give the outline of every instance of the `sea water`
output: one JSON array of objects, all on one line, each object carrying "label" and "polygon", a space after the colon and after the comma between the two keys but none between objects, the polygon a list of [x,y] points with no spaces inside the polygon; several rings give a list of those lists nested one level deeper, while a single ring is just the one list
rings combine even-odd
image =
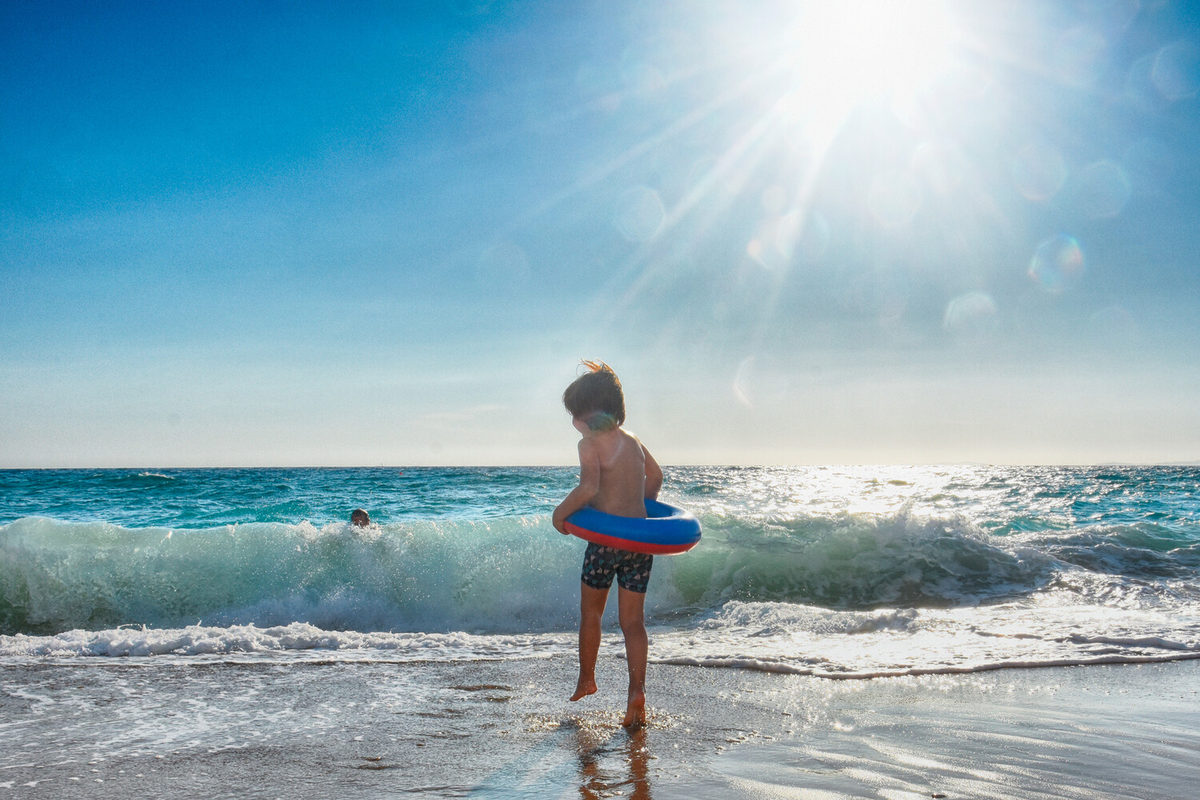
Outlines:
[{"label": "sea water", "polygon": [[[0,664],[82,659],[227,659],[413,662],[544,658],[573,652],[583,542],[554,532],[549,513],[574,484],[577,471],[567,468],[360,468],[0,471]],[[656,558],[646,603],[653,662],[696,667],[724,667],[845,678],[1200,658],[1200,469],[1189,467],[911,467],[680,467],[667,469],[663,500],[691,509],[703,523],[704,540],[687,555]],[[352,508],[368,509],[374,522],[365,530],[347,524]]]},{"label": "sea water", "polygon": [[[1082,786],[1069,758],[1043,758],[1044,751],[1114,753],[1098,758],[1091,797],[1174,797],[1197,770],[1189,724],[1197,703],[1190,664],[1150,663],[1200,658],[1200,470],[1193,468],[669,467],[662,498],[696,513],[705,538],[687,555],[656,558],[648,594],[650,727],[631,735],[622,731],[624,665],[612,602],[598,676],[602,692],[575,705],[564,700],[574,682],[581,540],[554,532],[549,515],[577,478],[569,468],[0,471],[0,797],[322,797],[437,796],[702,798],[771,796],[771,785],[814,786],[872,796],[926,796],[969,785],[978,794],[995,746],[946,753],[938,732],[957,742],[997,736],[1015,761],[995,782],[1024,797],[1054,797],[1062,781]],[[1179,742],[1167,762],[1128,762],[1124,748],[1161,748],[1173,736]],[[763,755],[717,764],[718,753],[746,742]],[[1118,739],[1095,733],[1095,719],[1121,717]],[[353,507],[368,509],[374,523],[364,530],[347,524]],[[1149,678],[1146,700],[1110,703]],[[1055,731],[1038,733],[1053,710],[1065,715]],[[900,741],[887,732],[896,724],[912,728]]]}]

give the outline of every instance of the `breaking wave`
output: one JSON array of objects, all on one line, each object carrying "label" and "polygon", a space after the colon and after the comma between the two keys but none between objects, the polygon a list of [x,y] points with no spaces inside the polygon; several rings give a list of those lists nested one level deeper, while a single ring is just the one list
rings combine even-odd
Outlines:
[{"label": "breaking wave", "polygon": [[[254,523],[202,529],[128,528],[106,523],[77,523],[30,517],[0,527],[0,634],[51,634],[73,629],[95,630],[132,624],[157,627],[312,624],[326,630],[517,633],[570,630],[575,625],[581,542],[555,534],[546,516],[538,515],[484,520],[448,520],[390,524],[363,530],[339,523],[318,528],[310,524]],[[867,516],[769,518],[705,515],[705,540],[685,557],[657,558],[648,603],[651,619],[692,618],[732,601],[798,604],[835,609],[953,608],[1024,596],[1064,582],[1064,573],[1185,578],[1196,574],[1196,545],[1173,547],[1154,531],[1119,529],[999,536],[981,531],[965,519],[919,519],[904,511],[889,517]]]}]

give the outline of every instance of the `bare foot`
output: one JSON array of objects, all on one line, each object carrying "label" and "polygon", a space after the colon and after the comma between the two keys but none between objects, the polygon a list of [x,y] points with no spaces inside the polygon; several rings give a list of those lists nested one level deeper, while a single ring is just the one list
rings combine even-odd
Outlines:
[{"label": "bare foot", "polygon": [[628,728],[644,726],[646,720],[645,715],[645,695],[643,691],[631,689],[628,696],[627,708],[625,716],[622,722],[622,726]]},{"label": "bare foot", "polygon": [[597,686],[594,679],[585,679],[581,677],[578,682],[574,694],[569,698],[572,702],[577,701],[586,696],[593,694],[597,692]]}]

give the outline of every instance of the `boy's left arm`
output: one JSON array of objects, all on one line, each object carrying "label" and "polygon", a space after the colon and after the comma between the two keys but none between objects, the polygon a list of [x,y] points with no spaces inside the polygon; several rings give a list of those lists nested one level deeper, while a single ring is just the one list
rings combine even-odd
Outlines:
[{"label": "boy's left arm", "polygon": [[642,448],[645,461],[645,487],[644,496],[649,499],[657,499],[659,493],[663,482],[663,474],[660,466],[643,444]]}]

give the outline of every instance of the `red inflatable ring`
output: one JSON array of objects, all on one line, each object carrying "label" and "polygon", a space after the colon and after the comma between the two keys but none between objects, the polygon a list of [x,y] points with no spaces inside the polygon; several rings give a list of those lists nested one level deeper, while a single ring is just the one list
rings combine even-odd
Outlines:
[{"label": "red inflatable ring", "polygon": [[696,517],[685,510],[651,499],[645,499],[647,518],[639,518],[615,516],[587,507],[571,515],[564,524],[568,532],[587,541],[633,552],[661,555],[674,555],[688,551],[701,540],[701,526]]}]

